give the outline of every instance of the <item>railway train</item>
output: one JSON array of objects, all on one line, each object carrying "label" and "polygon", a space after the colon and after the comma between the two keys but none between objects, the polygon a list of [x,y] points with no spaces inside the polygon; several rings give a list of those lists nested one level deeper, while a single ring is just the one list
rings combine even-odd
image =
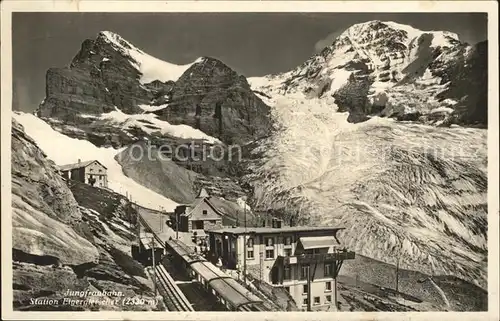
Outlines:
[{"label": "railway train", "polygon": [[165,242],[166,250],[171,253],[176,264],[181,265],[190,275],[194,279],[201,283],[205,289],[213,294],[218,300],[222,304],[230,311],[268,311],[261,300],[233,278],[222,271],[200,255],[196,254],[193,250],[183,243],[174,239],[171,239]]},{"label": "railway train", "polygon": [[168,240],[163,244],[162,240],[153,231],[147,222],[139,215],[139,222],[144,226],[146,230],[152,233],[154,238],[158,241],[158,245],[162,244],[166,251],[172,254],[174,260],[178,265],[183,267],[192,277],[200,282],[206,290],[214,294],[218,301],[231,311],[245,311],[249,312],[256,311],[269,311],[261,300],[240,284],[230,276],[223,272],[210,262],[183,243],[177,240],[172,239]]}]

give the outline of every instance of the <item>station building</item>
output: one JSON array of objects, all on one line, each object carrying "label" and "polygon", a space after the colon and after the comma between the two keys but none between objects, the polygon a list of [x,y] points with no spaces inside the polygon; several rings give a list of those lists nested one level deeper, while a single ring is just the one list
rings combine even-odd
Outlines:
[{"label": "station building", "polygon": [[223,266],[229,269],[235,269],[269,284],[275,287],[282,287],[291,295],[299,308],[309,311],[335,309],[337,300],[336,280],[343,261],[347,259],[354,259],[355,253],[343,248],[337,238],[337,232],[343,228],[333,227],[286,226],[279,223],[273,223],[273,227],[242,227],[217,229],[208,231],[209,249],[212,255],[221,259]]}]

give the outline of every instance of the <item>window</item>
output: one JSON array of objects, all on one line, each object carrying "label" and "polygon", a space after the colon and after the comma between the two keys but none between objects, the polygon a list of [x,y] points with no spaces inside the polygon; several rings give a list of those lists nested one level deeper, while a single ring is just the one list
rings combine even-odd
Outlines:
[{"label": "window", "polygon": [[309,285],[305,284],[303,286],[303,294],[307,294],[308,292],[308,286]]},{"label": "window", "polygon": [[89,168],[89,171],[92,172],[93,170],[93,168]]},{"label": "window", "polygon": [[207,210],[204,210],[202,211],[203,215],[207,215]]},{"label": "window", "polygon": [[291,246],[292,240],[291,236],[287,236],[286,238],[285,236],[285,244],[283,245],[287,246]]},{"label": "window", "polygon": [[301,279],[307,279],[309,266],[301,266]]},{"label": "window", "polygon": [[314,297],[314,305],[319,305],[320,303],[320,297]]},{"label": "window", "polygon": [[269,247],[274,245],[274,239],[272,238],[267,238],[265,239],[266,243],[266,246]]},{"label": "window", "polygon": [[93,175],[89,175],[89,178],[92,179],[93,179]]},{"label": "window", "polygon": [[306,297],[304,300],[303,298],[303,305],[307,305],[308,303],[308,301]]},{"label": "window", "polygon": [[284,255],[288,257],[291,256],[292,252],[292,250],[290,249],[284,249]]},{"label": "window", "polygon": [[331,282],[325,282],[325,292],[330,292],[332,289]]},{"label": "window", "polygon": [[99,173],[103,172],[102,171],[102,169],[99,169]]},{"label": "window", "polygon": [[274,251],[273,249],[269,249],[267,250],[266,251],[266,259],[270,259],[274,258]]},{"label": "window", "polygon": [[286,280],[291,280],[291,270],[290,266],[284,266],[284,274],[283,279]]},{"label": "window", "polygon": [[332,263],[325,263],[324,266],[324,274],[325,278],[327,275],[328,277],[333,275]]},{"label": "window", "polygon": [[325,298],[325,303],[331,303],[332,301],[332,296],[331,295],[327,295]]},{"label": "window", "polygon": [[249,248],[253,248],[254,246],[254,240],[253,238],[249,238],[247,241],[247,247]]},{"label": "window", "polygon": [[253,259],[254,257],[254,251],[252,250],[248,250],[247,253],[247,258],[249,259]]}]

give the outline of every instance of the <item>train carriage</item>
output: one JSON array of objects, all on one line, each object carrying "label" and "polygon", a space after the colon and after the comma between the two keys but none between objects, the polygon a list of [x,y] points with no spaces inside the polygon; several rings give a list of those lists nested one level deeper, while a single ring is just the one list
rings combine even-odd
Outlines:
[{"label": "train carriage", "polygon": [[262,301],[242,285],[208,261],[195,253],[186,245],[176,240],[170,240],[166,242],[166,249],[171,251],[174,257],[175,262],[179,262],[188,271],[191,276],[203,285],[203,287],[216,296],[218,300],[230,310],[237,311],[265,311]]}]

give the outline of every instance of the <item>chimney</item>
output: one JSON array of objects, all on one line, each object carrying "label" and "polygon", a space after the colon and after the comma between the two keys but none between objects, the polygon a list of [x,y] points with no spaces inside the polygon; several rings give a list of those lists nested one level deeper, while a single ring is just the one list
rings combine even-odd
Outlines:
[{"label": "chimney", "polygon": [[78,164],[82,163],[81,162],[81,159],[78,159]]}]

